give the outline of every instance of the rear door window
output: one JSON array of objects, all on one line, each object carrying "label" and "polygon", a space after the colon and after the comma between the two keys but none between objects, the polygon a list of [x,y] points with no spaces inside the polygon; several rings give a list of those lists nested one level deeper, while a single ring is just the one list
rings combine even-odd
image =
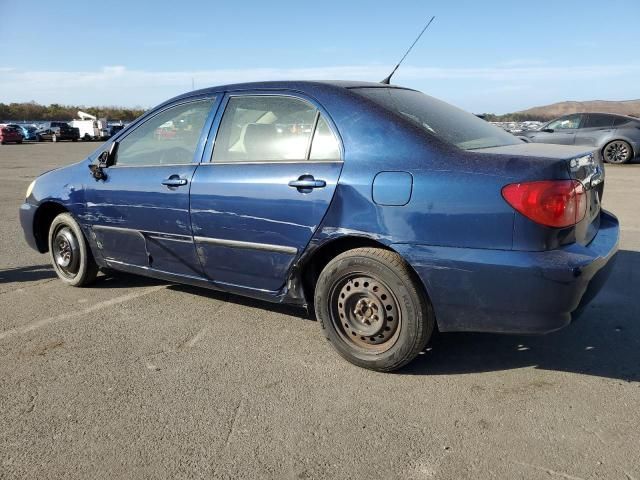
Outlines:
[{"label": "rear door window", "polygon": [[255,162],[291,162],[311,160],[340,160],[340,150],[338,141],[325,120],[314,106],[302,99],[281,95],[243,95],[230,97],[225,109],[216,138],[212,159],[214,163]]},{"label": "rear door window", "polygon": [[588,114],[586,120],[581,128],[610,128],[613,123],[614,117],[609,115],[597,114]]},{"label": "rear door window", "polygon": [[327,123],[322,116],[319,116],[312,143],[309,159],[313,161],[321,161],[340,160],[341,155],[339,142]]}]

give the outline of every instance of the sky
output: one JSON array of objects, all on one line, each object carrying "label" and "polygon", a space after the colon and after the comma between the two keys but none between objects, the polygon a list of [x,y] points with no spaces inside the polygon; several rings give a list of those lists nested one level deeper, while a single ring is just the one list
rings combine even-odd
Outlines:
[{"label": "sky", "polygon": [[31,3],[29,9],[14,0],[0,0],[0,37],[3,41],[0,57],[0,103],[29,101],[92,106],[150,107],[190,89],[237,82],[285,79],[337,79],[379,81],[387,75],[432,15],[437,18],[392,79],[394,83],[420,90],[473,112],[505,113],[565,100],[620,100],[640,98],[640,33],[633,31],[640,15],[640,0],[477,1],[358,1],[206,1],[202,0],[81,2],[73,0]]}]

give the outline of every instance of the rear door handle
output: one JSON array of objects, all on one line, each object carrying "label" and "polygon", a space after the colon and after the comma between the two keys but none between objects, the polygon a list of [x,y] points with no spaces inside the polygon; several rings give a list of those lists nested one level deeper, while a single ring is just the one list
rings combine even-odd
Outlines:
[{"label": "rear door handle", "polygon": [[291,187],[296,188],[301,191],[306,190],[310,190],[316,188],[321,188],[326,187],[326,181],[320,179],[316,180],[312,175],[302,175],[296,180],[292,180],[287,184]]},{"label": "rear door handle", "polygon": [[177,187],[187,185],[187,179],[181,178],[177,175],[171,175],[170,177],[162,181],[162,184],[169,187]]}]

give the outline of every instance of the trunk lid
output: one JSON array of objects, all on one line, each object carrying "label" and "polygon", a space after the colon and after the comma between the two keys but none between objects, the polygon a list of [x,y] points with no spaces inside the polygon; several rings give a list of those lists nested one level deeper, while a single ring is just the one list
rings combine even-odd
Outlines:
[{"label": "trunk lid", "polygon": [[600,153],[588,147],[532,143],[523,143],[512,145],[482,149],[477,152],[514,156],[535,157],[542,159],[556,159],[565,163],[568,174],[568,178],[580,181],[584,187],[587,199],[587,208],[584,218],[573,227],[573,235],[563,235],[566,242],[574,241],[585,246],[591,241],[598,231],[600,223],[601,200],[603,195],[605,175],[604,166]]}]

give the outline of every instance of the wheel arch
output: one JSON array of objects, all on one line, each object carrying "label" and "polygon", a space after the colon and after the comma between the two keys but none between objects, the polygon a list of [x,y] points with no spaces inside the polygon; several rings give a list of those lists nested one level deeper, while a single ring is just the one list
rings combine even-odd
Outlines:
[{"label": "wheel arch", "polygon": [[605,149],[610,143],[618,141],[622,141],[628,144],[631,150],[631,156],[629,161],[632,162],[635,158],[638,152],[634,148],[634,142],[628,138],[620,135],[615,135],[605,140],[600,149],[600,153],[604,161],[605,157]]},{"label": "wheel arch", "polygon": [[33,227],[34,238],[36,239],[36,244],[39,252],[44,253],[48,252],[48,235],[51,224],[55,218],[57,216],[62,213],[69,213],[69,210],[61,203],[54,201],[44,201],[38,208],[34,216]]},{"label": "wheel arch", "polygon": [[330,261],[337,256],[347,251],[359,248],[378,248],[393,252],[398,253],[409,267],[414,280],[429,303],[432,304],[430,296],[426,286],[413,267],[403,256],[388,245],[381,242],[377,239],[365,236],[353,235],[346,235],[326,241],[315,248],[306,255],[302,257],[296,266],[297,276],[301,290],[302,297],[308,307],[309,311],[313,311],[313,301],[316,283],[321,272]]}]

